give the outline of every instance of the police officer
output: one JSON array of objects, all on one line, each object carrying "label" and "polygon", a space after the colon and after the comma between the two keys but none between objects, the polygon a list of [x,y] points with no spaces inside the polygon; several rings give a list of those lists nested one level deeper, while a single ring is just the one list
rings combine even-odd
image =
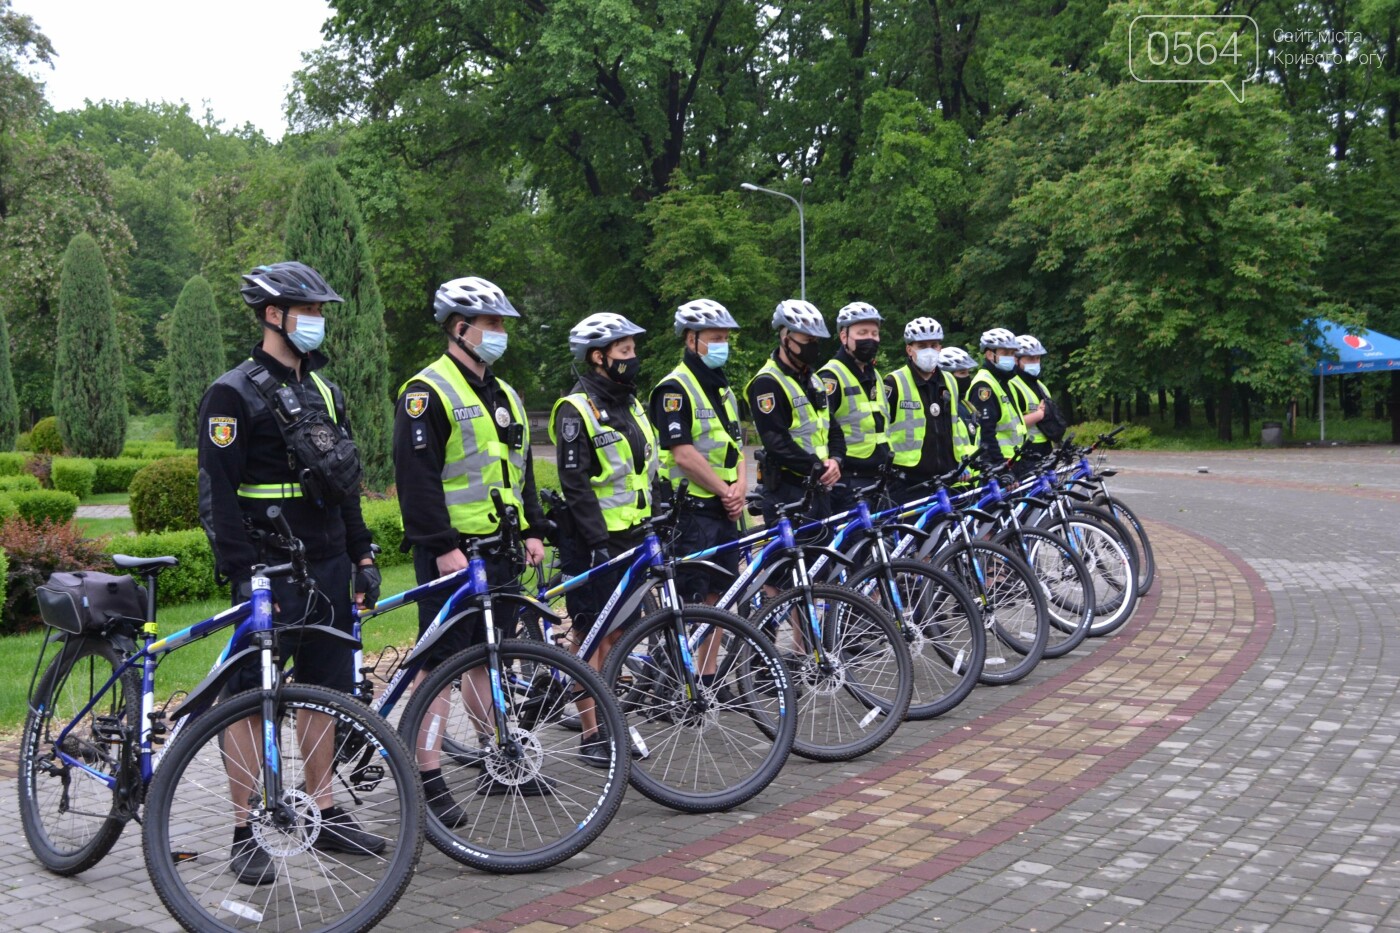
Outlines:
[{"label": "police officer", "polygon": [[[682,362],[652,390],[648,412],[659,437],[661,466],[674,489],[684,480],[688,480],[688,501],[678,504],[676,555],[681,556],[736,540],[745,499],[738,403],[725,375],[730,336],[739,326],[724,305],[709,299],[698,299],[681,305],[675,313],[675,329],[685,346]],[[714,604],[726,586],[723,576],[701,569],[676,574],[681,598]],[[738,572],[738,550],[716,555],[711,559],[734,574]]]},{"label": "police officer", "polygon": [[905,501],[907,490],[934,477],[948,473],[958,463],[953,451],[956,418],[955,403],[960,396],[953,374],[939,370],[939,361],[944,333],[940,323],[930,317],[919,317],[909,322],[904,330],[907,363],[884,376],[890,419],[888,436],[897,478],[891,483],[890,496],[897,502]]},{"label": "police officer", "polygon": [[[777,304],[771,322],[779,337],[778,347],[744,390],[765,455],[761,466],[764,520],[771,525],[776,519],[776,504],[802,499],[806,480],[820,464],[820,482],[827,491],[841,478],[841,466],[829,449],[830,418],[827,409],[827,393],[814,371],[822,356],[820,340],[831,336],[818,309],[808,301],[788,299]],[[817,518],[831,514],[829,496],[821,492],[812,505]]]},{"label": "police officer", "polygon": [[976,413],[979,443],[988,464],[1006,464],[1026,438],[1025,425],[1013,400],[1009,384],[1016,371],[1016,355],[1020,348],[1013,333],[1005,328],[995,328],[984,332],[978,342],[983,355],[983,364],[971,379],[966,397]]},{"label": "police officer", "polygon": [[[301,424],[340,445],[351,437],[341,390],[315,372],[328,362],[318,349],[325,333],[324,306],[343,300],[315,270],[297,261],[257,267],[243,277],[242,295],[264,330],[249,359],[213,382],[199,406],[199,512],[220,572],[231,580],[234,603],[250,598],[252,565],[280,563],[286,558],[264,545],[275,530],[265,515],[269,506],[277,505],[304,546],[318,591],[307,595],[289,578],[271,581],[279,620],[351,629],[351,591],[357,603],[373,605],[381,579],[372,555],[372,538],[361,516],[357,458],[339,489],[310,477],[325,465],[289,455],[290,440],[281,427],[298,411]],[[298,723],[298,738],[305,754],[308,789],[323,813],[322,831],[315,844],[324,850],[356,855],[382,852],[386,840],[362,829],[350,814],[334,804],[331,780],[332,721],[314,712]],[[230,870],[245,884],[272,883],[276,874],[269,855],[259,846],[248,823],[248,804],[262,753],[253,718],[230,727],[224,735],[235,824]],[[298,681],[349,692],[354,686],[353,647],[342,641],[309,635],[303,640],[291,634],[280,642],[294,657]],[[232,692],[258,687],[257,663],[240,667],[224,690]]]},{"label": "police officer", "polygon": [[[634,391],[641,362],[636,353],[635,336],[646,331],[619,314],[603,312],[587,316],[570,330],[569,343],[574,359],[587,366],[569,395],[557,401],[551,416],[550,435],[555,444],[560,483],[572,525],[561,536],[561,567],[570,577],[599,565],[641,542],[640,523],[651,516],[652,490],[659,468],[656,434]],[[600,574],[565,596],[575,643],[583,642],[626,567]],[[585,762],[608,768],[610,761],[591,705],[579,710],[582,729],[581,748]],[[600,671],[607,652],[620,636],[620,625],[602,636],[589,662]]]},{"label": "police officer", "polygon": [[[952,378],[953,386],[952,402],[954,413],[951,423],[954,463],[961,463],[967,457],[976,453],[978,448],[978,428],[976,412],[965,398],[977,365],[975,360],[960,347],[944,347],[939,354],[939,370]],[[965,468],[964,479],[971,479],[977,475],[975,466],[969,465]]]},{"label": "police officer", "polygon": [[844,511],[855,506],[853,486],[872,479],[892,459],[885,431],[889,418],[884,388],[874,364],[879,349],[881,316],[877,309],[865,302],[853,302],[841,308],[836,315],[840,345],[836,355],[819,370],[828,398],[827,406],[830,418],[830,450],[839,461],[845,482],[834,487],[832,495],[832,511]]},{"label": "police officer", "polygon": [[1039,378],[1042,360],[1047,351],[1036,337],[1027,334],[1016,337],[1019,347],[1017,355],[1018,368],[1010,383],[1013,393],[1013,398],[1028,430],[1028,444],[1030,453],[1041,456],[1050,453],[1054,442],[1059,440],[1065,434],[1065,427],[1047,389]]},{"label": "police officer", "polygon": [[[519,510],[527,561],[538,562],[544,553],[538,533],[544,522],[536,494],[527,417],[519,394],[489,368],[504,355],[509,341],[504,320],[521,316],[497,285],[478,277],[462,277],[442,284],[434,294],[433,316],[446,335],[446,352],[401,386],[395,412],[393,454],[404,532],[404,547],[413,546],[415,577],[419,585],[468,567],[464,540],[497,534],[502,526],[491,493],[497,490],[504,504]],[[438,731],[430,729],[430,715],[416,744],[428,807],[448,826],[459,826],[468,817],[455,802],[442,775]],[[484,666],[470,670],[461,691],[482,745],[489,741],[491,712],[488,673]],[[481,618],[477,615],[460,620],[428,651],[425,672],[454,653],[486,640]],[[493,587],[518,586],[515,556],[499,550],[484,553],[488,580]],[[419,635],[431,625],[451,592],[441,592],[418,601]],[[478,793],[507,794],[508,785],[495,784],[489,773],[481,776]],[[447,698],[437,698],[433,709],[444,721],[450,712]],[[520,785],[521,794],[542,794],[546,788],[539,782]]]}]

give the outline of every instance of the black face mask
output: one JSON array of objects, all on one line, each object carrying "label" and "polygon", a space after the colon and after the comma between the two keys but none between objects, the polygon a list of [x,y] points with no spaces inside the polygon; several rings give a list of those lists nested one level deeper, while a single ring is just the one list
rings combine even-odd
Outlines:
[{"label": "black face mask", "polygon": [[876,339],[858,339],[850,352],[854,359],[864,364],[868,364],[874,360],[878,352],[880,341]]},{"label": "black face mask", "polygon": [[788,354],[805,368],[811,368],[820,362],[821,350],[819,341],[814,341],[800,345],[789,337],[786,347]]},{"label": "black face mask", "polygon": [[969,374],[965,376],[954,376],[960,395],[965,395],[968,387],[972,381],[973,375]]},{"label": "black face mask", "polygon": [[604,370],[613,381],[626,386],[635,385],[641,366],[641,361],[639,356],[627,359],[605,360]]}]

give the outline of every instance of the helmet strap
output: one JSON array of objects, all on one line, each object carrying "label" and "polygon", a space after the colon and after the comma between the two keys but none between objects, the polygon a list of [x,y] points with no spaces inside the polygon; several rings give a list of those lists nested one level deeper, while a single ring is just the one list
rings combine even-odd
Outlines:
[{"label": "helmet strap", "polygon": [[[452,336],[454,343],[472,360],[484,367],[489,365],[480,356],[472,346],[466,343],[461,333],[454,333]],[[475,326],[470,318],[463,318],[468,328]]]},{"label": "helmet strap", "polygon": [[274,325],[268,322],[265,311],[260,321],[262,327],[281,336],[285,344],[299,360],[306,360],[308,355],[295,345],[286,329],[286,319],[290,313],[288,309],[273,305],[266,307],[276,307],[281,313],[281,323]]}]

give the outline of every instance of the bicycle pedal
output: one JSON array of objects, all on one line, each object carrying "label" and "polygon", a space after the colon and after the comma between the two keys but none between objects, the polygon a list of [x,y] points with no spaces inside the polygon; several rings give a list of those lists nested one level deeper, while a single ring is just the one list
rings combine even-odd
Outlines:
[{"label": "bicycle pedal", "polygon": [[369,793],[376,789],[385,776],[385,770],[383,766],[376,764],[360,766],[351,772],[351,784],[358,793]]},{"label": "bicycle pedal", "polygon": [[112,744],[122,744],[126,739],[126,729],[121,723],[119,718],[114,716],[96,716],[94,720],[92,730],[94,735],[98,740]]}]

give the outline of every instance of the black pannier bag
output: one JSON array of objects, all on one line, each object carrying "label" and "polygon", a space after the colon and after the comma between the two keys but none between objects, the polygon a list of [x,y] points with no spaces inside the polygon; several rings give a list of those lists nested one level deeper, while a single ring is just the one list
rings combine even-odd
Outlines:
[{"label": "black pannier bag", "polygon": [[115,619],[126,618],[144,621],[146,609],[146,589],[133,578],[91,571],[55,572],[36,591],[41,617],[46,625],[71,634],[104,630]]}]

